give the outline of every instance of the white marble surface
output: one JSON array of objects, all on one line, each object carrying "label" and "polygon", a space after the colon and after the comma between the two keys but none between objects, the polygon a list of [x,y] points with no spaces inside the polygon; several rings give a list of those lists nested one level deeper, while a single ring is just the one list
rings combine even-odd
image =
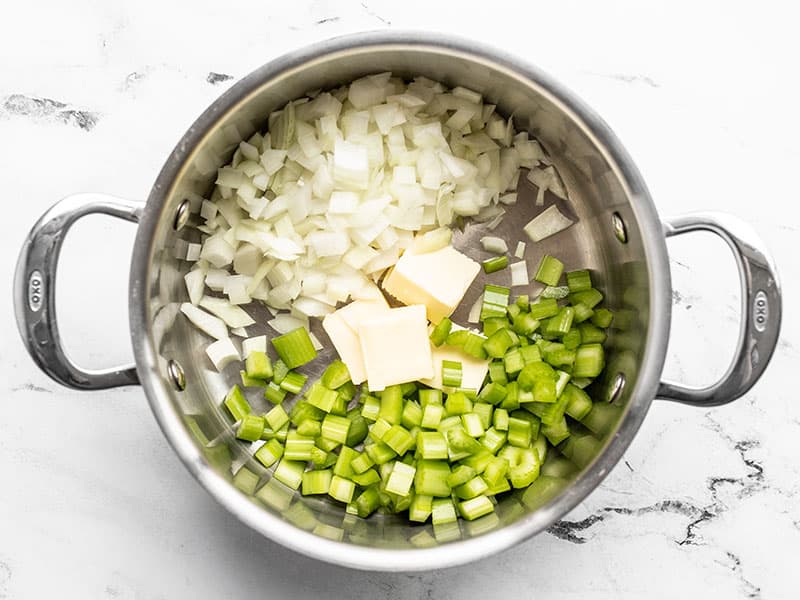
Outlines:
[{"label": "white marble surface", "polygon": [[[0,156],[4,212],[0,277],[7,287],[0,304],[0,598],[332,598],[463,598],[483,596],[545,598],[796,598],[800,549],[800,412],[791,367],[798,364],[798,214],[795,176],[800,155],[797,11],[791,2],[489,2],[356,1],[112,2],[96,0],[5,3],[0,25]],[[539,64],[591,103],[615,129],[641,168],[662,215],[697,209],[725,210],[747,218],[771,246],[782,274],[786,311],[781,343],[765,378],[749,395],[732,405],[707,411],[656,403],[622,463],[593,495],[557,528],[481,564],[417,575],[361,573],[314,562],[254,535],[219,508],[189,476],[165,442],[138,387],[86,394],[60,388],[36,369],[18,340],[9,291],[17,252],[31,223],[55,200],[74,191],[101,191],[143,199],[164,158],[191,122],[232,80],[213,83],[215,72],[237,78],[283,52],[339,33],[384,27],[437,29],[488,42]],[[125,288],[134,227],[100,217],[81,222],[66,245],[58,289],[62,326],[70,352],[85,365],[100,366],[129,360]],[[732,351],[738,310],[736,273],[725,248],[712,238],[699,235],[670,242],[675,292],[674,325],[666,375],[700,384],[721,373]]]}]

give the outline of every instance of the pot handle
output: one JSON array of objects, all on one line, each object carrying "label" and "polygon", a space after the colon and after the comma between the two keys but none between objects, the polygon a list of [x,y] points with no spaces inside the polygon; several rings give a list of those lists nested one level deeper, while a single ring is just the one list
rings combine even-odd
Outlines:
[{"label": "pot handle", "polygon": [[664,236],[669,237],[693,231],[707,231],[718,235],[728,243],[736,260],[740,278],[742,300],[740,330],[735,354],[732,363],[720,380],[710,386],[701,388],[691,388],[667,381],[661,382],[657,394],[659,398],[701,407],[711,407],[728,403],[745,394],[758,380],[764,371],[775,349],[779,336],[782,312],[782,300],[779,281],[774,263],[764,244],[749,224],[735,217],[719,213],[693,213],[664,220]]},{"label": "pot handle", "polygon": [[135,223],[139,221],[144,204],[95,193],[84,193],[67,197],[50,208],[33,226],[22,248],[17,265],[14,284],[14,302],[18,328],[28,351],[38,366],[54,380],[70,388],[89,390],[103,389],[140,383],[134,364],[102,370],[85,370],[72,363],[62,348],[55,312],[55,281],[61,247],[69,229],[80,218],[94,213],[108,214]]}]

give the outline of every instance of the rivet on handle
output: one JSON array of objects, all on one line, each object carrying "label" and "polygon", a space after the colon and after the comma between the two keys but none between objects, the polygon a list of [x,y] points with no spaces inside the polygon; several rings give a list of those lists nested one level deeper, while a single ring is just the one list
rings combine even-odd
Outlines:
[{"label": "rivet on handle", "polygon": [[616,237],[621,243],[626,244],[628,240],[627,231],[625,223],[621,216],[617,211],[612,214],[612,225]]},{"label": "rivet on handle", "polygon": [[607,402],[612,403],[618,399],[626,383],[626,378],[624,374],[618,373],[614,378],[608,390]]},{"label": "rivet on handle", "polygon": [[190,204],[189,200],[185,199],[178,205],[173,223],[173,230],[178,231],[184,227],[188,220],[190,215]]},{"label": "rivet on handle", "polygon": [[167,364],[167,371],[173,387],[178,391],[184,391],[186,387],[186,382],[184,370],[178,362],[173,359],[170,359]]}]

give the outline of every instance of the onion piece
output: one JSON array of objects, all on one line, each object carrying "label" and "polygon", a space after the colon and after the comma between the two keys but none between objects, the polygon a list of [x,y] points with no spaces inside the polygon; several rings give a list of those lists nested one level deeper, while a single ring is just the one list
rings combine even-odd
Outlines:
[{"label": "onion piece", "polygon": [[526,247],[526,246],[525,242],[521,241],[520,240],[517,244],[514,255],[516,258],[523,259]]},{"label": "onion piece", "polygon": [[240,307],[232,304],[225,299],[208,296],[203,296],[199,303],[200,307],[206,310],[224,321],[227,326],[233,328],[246,327],[255,323],[254,319]]},{"label": "onion piece", "polygon": [[181,311],[189,320],[192,324],[205,333],[217,339],[223,339],[229,337],[227,328],[223,320],[206,312],[190,303],[183,303],[181,306]]},{"label": "onion piece", "polygon": [[306,327],[307,322],[292,316],[286,313],[280,313],[272,319],[267,321],[267,325],[271,327],[278,333],[282,335],[300,327]]},{"label": "onion piece", "polygon": [[189,297],[190,301],[193,305],[197,305],[203,296],[206,274],[203,269],[194,269],[184,276],[184,279]]},{"label": "onion piece", "polygon": [[211,361],[214,365],[217,371],[221,371],[230,363],[241,359],[240,355],[230,338],[223,338],[209,345],[206,349],[206,353]]},{"label": "onion piece", "polygon": [[451,243],[452,237],[452,232],[449,228],[441,227],[434,230],[416,236],[411,247],[414,254],[422,254],[431,252],[443,248]]},{"label": "onion piece", "polygon": [[559,232],[567,228],[573,224],[573,221],[561,213],[558,209],[556,205],[551,205],[527,224],[524,228],[525,233],[529,236],[532,241],[538,242]]},{"label": "onion piece", "polygon": [[510,264],[511,278],[511,286],[527,286],[530,282],[526,261],[522,260],[522,261]]},{"label": "onion piece", "polygon": [[503,254],[508,251],[508,247],[506,243],[502,238],[491,236],[483,236],[480,241],[485,251],[499,254]]},{"label": "onion piece", "polygon": [[481,294],[471,308],[468,315],[467,320],[470,323],[477,323],[480,321],[480,317],[483,300],[483,294]]}]

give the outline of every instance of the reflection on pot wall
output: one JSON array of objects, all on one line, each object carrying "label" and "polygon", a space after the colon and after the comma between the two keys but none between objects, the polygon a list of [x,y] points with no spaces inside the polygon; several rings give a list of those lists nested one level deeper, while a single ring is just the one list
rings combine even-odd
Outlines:
[{"label": "reflection on pot wall", "polygon": [[[465,57],[436,55],[436,51],[413,49],[403,52],[387,48],[319,59],[302,70],[279,74],[232,112],[221,116],[220,124],[206,136],[203,148],[191,152],[182,174],[171,189],[159,224],[157,258],[151,273],[149,306],[153,327],[152,333],[164,380],[170,382],[168,360],[176,360],[185,373],[186,390],[173,392],[169,401],[184,417],[184,424],[210,465],[258,505],[303,529],[323,537],[367,546],[400,548],[423,547],[476,536],[512,522],[550,501],[584,471],[605,445],[623,417],[636,380],[649,319],[649,278],[635,216],[635,198],[623,187],[612,165],[567,113],[535,84]],[[403,76],[424,75],[452,86],[460,84],[480,92],[506,116],[513,115],[518,129],[526,129],[538,138],[561,174],[571,199],[568,210],[578,222],[562,234],[529,246],[525,257],[534,264],[544,252],[559,256],[569,269],[590,267],[594,284],[604,292],[606,305],[616,312],[610,336],[604,343],[607,353],[607,374],[592,386],[591,395],[597,402],[583,422],[569,420],[572,435],[547,457],[538,479],[530,488],[505,494],[492,514],[471,522],[452,523],[446,526],[410,525],[404,518],[378,513],[365,520],[345,512],[343,507],[326,498],[304,497],[271,477],[274,467],[266,468],[252,457],[259,445],[234,439],[231,416],[220,406],[231,384],[241,383],[239,365],[231,364],[219,375],[204,354],[210,340],[193,328],[178,310],[188,299],[183,277],[192,264],[185,260],[189,245],[201,241],[199,206],[211,193],[217,168],[229,161],[239,143],[265,127],[268,113],[310,90],[330,88],[377,69]],[[537,188],[521,176],[518,204],[493,233],[510,240],[520,239],[522,226],[556,199],[546,193],[544,206],[535,206]],[[454,236],[454,243],[463,249],[476,245],[486,229],[471,224]],[[257,324],[246,329],[249,336],[274,333],[265,323],[271,316],[264,305],[250,311]],[[188,199],[191,213],[187,225],[176,232],[170,225],[178,204]],[[244,390],[255,411],[266,412],[270,407],[259,388]],[[324,332],[318,323],[311,328],[327,348],[321,352],[321,363],[334,356]],[[626,226],[626,240],[620,241],[613,226],[615,212]],[[454,314],[454,320],[464,322],[468,307]]]}]

